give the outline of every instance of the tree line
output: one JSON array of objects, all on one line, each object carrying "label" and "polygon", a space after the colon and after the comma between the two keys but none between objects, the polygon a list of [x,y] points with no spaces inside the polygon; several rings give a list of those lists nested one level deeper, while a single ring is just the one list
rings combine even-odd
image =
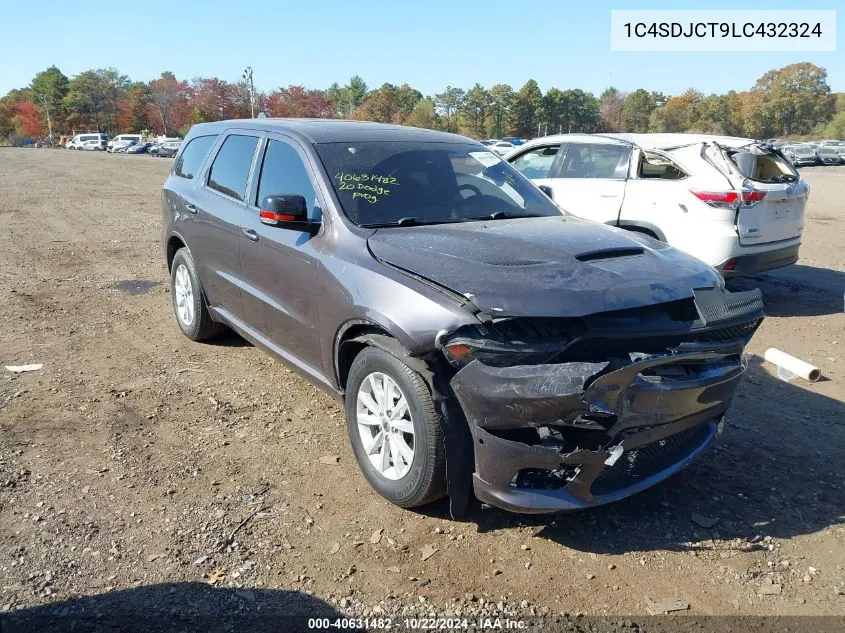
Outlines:
[{"label": "tree line", "polygon": [[10,91],[0,99],[0,139],[12,141],[85,131],[103,131],[111,134],[148,131],[169,135],[186,133],[192,124],[223,119],[251,117],[251,107],[272,117],[350,118],[444,130],[478,138],[529,137],[562,132],[697,132],[762,138],[809,135],[845,138],[845,93],[831,93],[825,69],[806,62],[768,71],[748,91],[706,95],[693,88],[674,96],[642,89],[624,92],[610,86],[598,96],[584,90],[549,88],[544,94],[532,78],[516,91],[506,83],[487,88],[477,83],[468,89],[448,86],[441,92],[426,96],[407,83],[397,86],[387,82],[372,90],[359,75],[344,84],[334,83],[323,91],[292,85],[269,92],[250,93],[246,80],[231,82],[213,76],[182,80],[169,71],[149,82],[134,81],[114,68],[89,69],[69,79],[54,65],[36,75],[28,86]]}]

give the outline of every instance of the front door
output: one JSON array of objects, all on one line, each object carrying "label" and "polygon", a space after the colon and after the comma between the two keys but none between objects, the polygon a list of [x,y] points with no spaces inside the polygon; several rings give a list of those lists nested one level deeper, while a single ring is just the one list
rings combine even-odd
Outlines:
[{"label": "front door", "polygon": [[249,205],[243,218],[240,257],[243,280],[243,294],[244,310],[252,322],[257,321],[261,330],[259,335],[269,347],[291,362],[307,371],[322,367],[317,304],[318,260],[321,237],[308,231],[264,224],[259,221],[260,204],[266,195],[297,194],[305,198],[311,222],[321,222],[322,208],[317,196],[314,175],[304,152],[295,141],[281,135],[268,134],[256,172],[257,179],[251,190]]},{"label": "front door", "polygon": [[564,145],[564,154],[556,163],[548,182],[542,182],[552,187],[555,201],[567,211],[579,217],[596,222],[617,225],[625,193],[625,189],[632,147],[626,144],[599,142],[571,142]]}]

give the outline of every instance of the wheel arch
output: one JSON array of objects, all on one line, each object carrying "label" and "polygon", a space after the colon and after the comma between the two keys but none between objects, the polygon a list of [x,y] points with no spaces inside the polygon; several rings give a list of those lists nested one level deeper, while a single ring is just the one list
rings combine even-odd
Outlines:
[{"label": "wheel arch", "polygon": [[166,254],[167,270],[170,271],[172,267],[172,263],[177,251],[183,248],[188,248],[185,242],[180,235],[173,233],[168,239],[166,245]]},{"label": "wheel arch", "polygon": [[333,352],[333,359],[336,384],[341,392],[345,391],[350,368],[357,355],[366,347],[377,347],[395,356],[417,371],[427,368],[423,360],[413,357],[397,336],[392,332],[390,327],[371,320],[357,319],[345,322],[336,334]]},{"label": "wheel arch", "polygon": [[666,237],[662,230],[652,223],[641,221],[628,221],[622,220],[618,223],[619,227],[633,232],[637,232],[648,236],[663,242],[667,242]]}]

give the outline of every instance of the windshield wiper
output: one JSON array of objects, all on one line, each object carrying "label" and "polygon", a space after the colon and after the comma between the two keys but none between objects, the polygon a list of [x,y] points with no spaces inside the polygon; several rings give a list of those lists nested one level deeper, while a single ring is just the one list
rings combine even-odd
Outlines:
[{"label": "windshield wiper", "polygon": [[369,223],[359,224],[360,227],[367,228],[403,227],[442,224],[449,223],[464,222],[468,219],[452,219],[452,218],[432,220],[419,220],[413,217],[403,217],[395,221],[379,223]]},{"label": "windshield wiper", "polygon": [[510,213],[506,211],[498,210],[500,211],[495,211],[485,216],[473,218],[475,220],[484,220],[489,219],[493,220],[504,219],[523,218],[544,217],[548,217],[540,214],[522,213]]}]

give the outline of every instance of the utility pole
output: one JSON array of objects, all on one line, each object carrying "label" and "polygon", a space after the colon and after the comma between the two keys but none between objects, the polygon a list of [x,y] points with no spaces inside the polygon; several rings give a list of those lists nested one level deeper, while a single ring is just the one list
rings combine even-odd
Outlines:
[{"label": "utility pole", "polygon": [[49,106],[45,95],[42,94],[41,97],[42,103],[45,109],[48,124],[49,138],[52,143],[53,137],[51,119],[49,110]]},{"label": "utility pole", "polygon": [[250,102],[251,118],[255,118],[255,92],[253,80],[253,70],[251,67],[247,67],[243,73],[243,78],[247,85],[248,96]]}]

